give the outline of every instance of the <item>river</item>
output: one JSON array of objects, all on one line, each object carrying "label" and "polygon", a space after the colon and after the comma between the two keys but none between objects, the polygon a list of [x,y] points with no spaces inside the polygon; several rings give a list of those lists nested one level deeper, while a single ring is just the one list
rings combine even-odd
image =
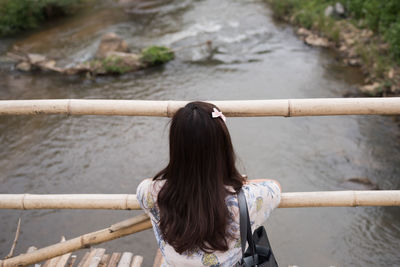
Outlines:
[{"label": "river", "polygon": [[[164,66],[119,76],[88,79],[78,76],[68,77],[50,73],[20,73],[11,69],[11,65],[0,58],[0,99],[36,99],[77,98],[176,100],[223,100],[340,97],[362,83],[362,76],[357,69],[345,67],[329,51],[308,47],[295,36],[291,27],[274,21],[267,4],[262,0],[220,1],[204,0],[161,0],[134,2],[123,7],[110,0],[103,0],[71,17],[49,23],[38,30],[0,41],[0,52],[3,56],[13,44],[32,52],[43,53],[65,65],[85,60],[93,56],[102,34],[112,31],[120,35],[136,50],[155,44],[166,45],[175,48],[199,44],[211,39],[215,50],[211,56],[204,47],[187,48],[178,53],[176,59]],[[168,119],[143,117],[69,116],[0,116],[0,193],[135,193],[136,187],[143,178],[151,177],[167,163]],[[392,117],[376,116],[333,116],[328,117],[276,118],[228,118],[227,122],[238,158],[238,167],[251,178],[273,178],[279,180],[285,192],[336,190],[347,190],[343,183],[346,178],[367,177],[384,189],[400,189],[400,137],[398,124]],[[355,208],[316,208],[280,209],[273,213],[266,226],[278,261],[282,266],[295,265],[306,267],[335,266],[400,266],[400,207],[359,207]],[[69,238],[100,229],[139,213],[139,211],[43,210],[30,211],[2,210],[0,214],[0,255],[6,255],[11,247],[18,218],[22,218],[21,233],[16,253],[22,253],[30,246],[42,247],[58,242],[62,234]],[[157,245],[151,230],[99,245],[113,251],[130,251],[144,256],[144,267],[151,267]]]}]

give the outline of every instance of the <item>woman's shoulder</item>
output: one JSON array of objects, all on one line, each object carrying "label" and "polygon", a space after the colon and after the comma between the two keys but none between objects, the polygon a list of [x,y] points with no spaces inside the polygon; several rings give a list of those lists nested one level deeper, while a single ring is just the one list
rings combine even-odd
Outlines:
[{"label": "woman's shoulder", "polygon": [[158,191],[161,189],[165,182],[165,180],[154,180],[150,178],[149,178],[140,182],[137,188],[137,192],[140,191],[144,190],[147,191]]},{"label": "woman's shoulder", "polygon": [[272,180],[258,180],[254,181],[250,180],[242,186],[249,206],[254,206],[251,204],[255,203],[259,208],[260,203],[267,204],[268,202],[268,206],[271,210],[275,208],[279,205],[281,198],[281,192],[280,185],[276,181]]},{"label": "woman's shoulder", "polygon": [[259,226],[265,223],[265,222],[270,215],[273,210],[278,207],[281,199],[281,192],[280,185],[276,181],[272,180],[257,180],[253,181],[249,180],[243,187],[244,194],[245,194],[252,226],[254,229]]},{"label": "woman's shoulder", "polygon": [[158,193],[161,189],[165,182],[165,180],[160,180],[144,179],[138,186],[136,192],[137,199],[142,209],[144,209],[144,210],[153,208],[154,204],[157,200]]},{"label": "woman's shoulder", "polygon": [[258,192],[256,191],[263,192],[269,192],[275,194],[280,194],[281,192],[280,184],[276,181],[271,179],[264,179],[260,180],[248,180],[248,182],[247,183],[243,185],[244,190],[246,190],[249,192]]}]

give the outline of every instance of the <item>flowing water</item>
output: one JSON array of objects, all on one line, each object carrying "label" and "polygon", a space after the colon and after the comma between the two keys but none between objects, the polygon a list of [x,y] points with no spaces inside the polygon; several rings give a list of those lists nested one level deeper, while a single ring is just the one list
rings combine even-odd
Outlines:
[{"label": "flowing water", "polygon": [[[13,44],[31,52],[43,53],[65,65],[83,61],[93,56],[102,34],[112,31],[120,35],[136,50],[154,44],[166,45],[175,48],[200,44],[212,39],[214,51],[211,55],[205,47],[193,47],[181,51],[175,60],[165,66],[120,76],[86,79],[82,77],[67,77],[49,73],[28,74],[15,72],[2,56],[0,66],[0,99],[82,98],[176,100],[219,100],[340,97],[361,83],[362,78],[358,70],[344,67],[328,51],[307,47],[294,35],[291,27],[274,22],[268,6],[261,0],[220,1],[204,0],[170,0],[136,1],[122,5],[112,1],[100,1],[76,15],[44,26],[39,30],[10,39],[0,39],[0,53],[4,54]],[[151,177],[167,163],[168,119],[142,117],[70,116],[0,116],[0,193],[135,193],[136,187],[143,178]],[[384,189],[400,189],[400,139],[398,126],[391,117],[375,116],[338,116],[333,117],[275,118],[230,118],[227,122],[239,160],[240,169],[251,178],[273,178],[279,180],[285,192],[331,190],[346,190],[342,180],[353,177],[367,177]],[[277,258],[283,267],[292,264],[302,266],[400,266],[400,209],[396,207],[360,207],[356,208],[318,208],[280,209],[273,213],[266,226]],[[69,238],[100,229],[140,212],[136,211],[46,210],[27,211],[1,210],[0,215],[0,255],[6,255],[11,246],[18,217],[22,217],[22,229],[16,253],[24,252],[31,245],[42,247],[59,241],[62,234]],[[99,245],[115,251],[129,251],[145,256],[144,266],[151,266],[156,250],[156,243],[151,230]]]}]

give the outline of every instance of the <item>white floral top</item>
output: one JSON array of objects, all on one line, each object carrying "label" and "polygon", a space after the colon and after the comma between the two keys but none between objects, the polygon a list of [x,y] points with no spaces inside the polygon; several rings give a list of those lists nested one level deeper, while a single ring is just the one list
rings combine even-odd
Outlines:
[{"label": "white floral top", "polygon": [[[157,242],[164,259],[162,267],[171,266],[196,266],[229,267],[234,265],[239,261],[242,256],[240,238],[239,215],[237,198],[236,195],[227,195],[226,202],[229,210],[233,217],[231,221],[233,228],[238,230],[234,235],[238,237],[229,241],[229,250],[225,252],[217,251],[213,253],[206,253],[200,250],[190,254],[178,254],[173,247],[168,244],[163,240],[159,227],[159,211],[157,205],[157,195],[166,180],[153,181],[148,179],[141,182],[137,189],[137,198],[141,207],[150,217]],[[280,202],[281,194],[279,186],[275,182],[267,181],[256,183],[250,182],[242,187],[245,194],[249,212],[250,219],[253,231],[265,222],[273,209],[277,207]]]}]

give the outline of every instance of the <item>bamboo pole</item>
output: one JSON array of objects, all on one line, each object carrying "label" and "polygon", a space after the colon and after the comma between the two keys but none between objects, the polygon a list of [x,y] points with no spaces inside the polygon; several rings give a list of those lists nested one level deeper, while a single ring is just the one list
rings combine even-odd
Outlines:
[{"label": "bamboo pole", "polygon": [[109,229],[110,232],[114,232],[120,230],[124,228],[127,228],[131,226],[145,221],[150,217],[146,216],[148,215],[144,213],[143,214],[117,223],[110,226]]},{"label": "bamboo pole", "polygon": [[[63,256],[68,255],[68,258],[70,253],[68,253],[57,257],[55,257],[46,261],[41,267],[55,267],[61,259]],[[60,242],[61,244],[61,242],[65,242],[66,240],[64,236],[62,236]]]},{"label": "bamboo pole", "polygon": [[[95,209],[134,210],[141,209],[135,194],[84,194],[42,195],[20,194],[0,194],[0,209]],[[400,190],[374,190],[370,191],[330,191],[308,192],[300,192],[282,193],[281,198],[280,208],[317,207],[343,207],[366,206],[400,206]]]},{"label": "bamboo pole", "polygon": [[128,227],[111,232],[109,227],[101,230],[83,235],[69,240],[36,250],[30,253],[20,255],[6,260],[0,261],[0,267],[4,267],[25,266],[36,263],[68,253],[75,251],[82,248],[86,248],[90,246],[98,244],[128,235],[151,228],[151,223],[149,219],[146,220]]},{"label": "bamboo pole", "polygon": [[137,200],[136,195],[132,194],[61,194],[57,195],[23,194],[0,194],[0,209],[79,209],[104,209],[127,210],[136,210],[141,208]]},{"label": "bamboo pole", "polygon": [[21,222],[21,218],[19,218],[16,231],[15,238],[13,242],[12,246],[9,253],[4,259],[7,259],[12,257],[18,240],[19,238]]},{"label": "bamboo pole", "polygon": [[[224,112],[226,116],[235,117],[266,116],[282,116],[286,117],[299,116],[318,116],[341,115],[396,115],[400,114],[400,97],[391,97],[389,98],[332,98],[298,99],[256,100],[214,101],[207,101],[215,104]],[[27,115],[50,114],[83,115],[110,115],[133,116],[147,116],[170,117],[181,107],[185,105],[189,101],[170,101],[124,100],[78,99],[47,99],[43,100],[0,100],[0,115]]]},{"label": "bamboo pole", "polygon": [[400,206],[400,190],[373,190],[367,191],[336,191],[314,192],[302,192],[282,193],[281,200],[279,208],[288,208],[311,207],[346,207],[369,206]]}]

